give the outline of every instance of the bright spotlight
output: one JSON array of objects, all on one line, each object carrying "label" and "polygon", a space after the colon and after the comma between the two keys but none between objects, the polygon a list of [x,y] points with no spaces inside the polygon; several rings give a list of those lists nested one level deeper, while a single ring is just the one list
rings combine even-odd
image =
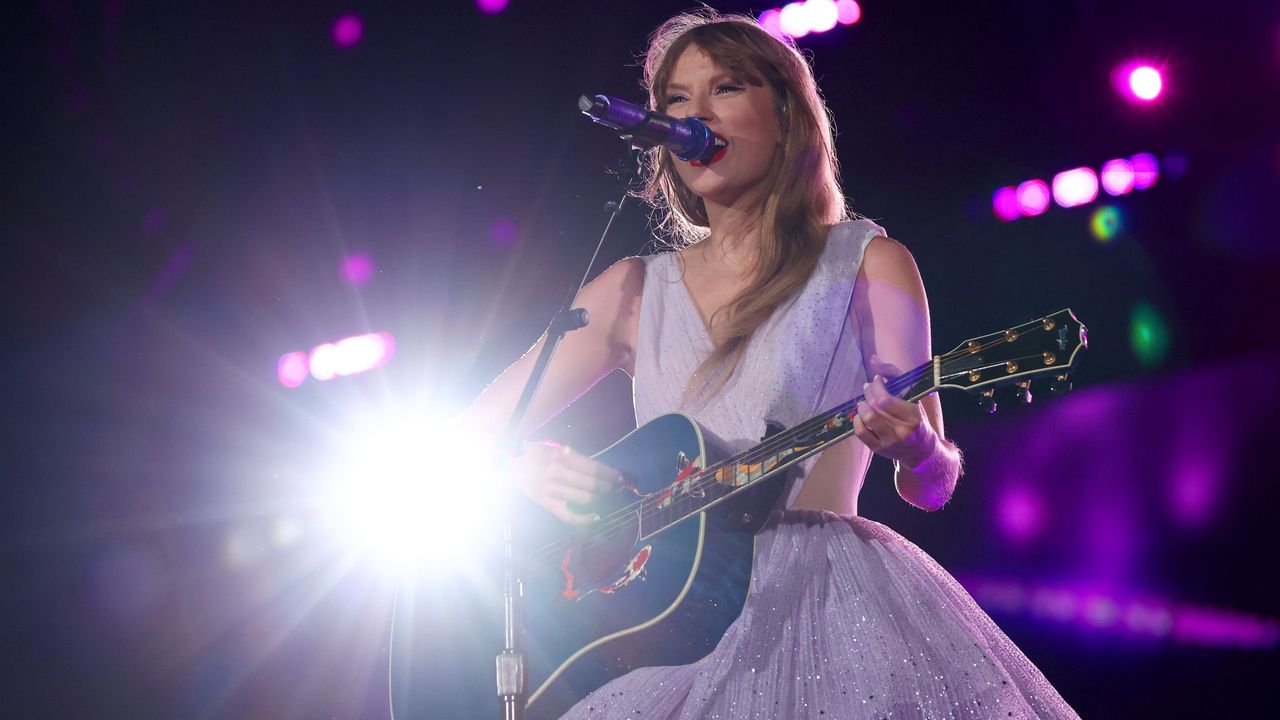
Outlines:
[{"label": "bright spotlight", "polygon": [[501,493],[500,458],[495,446],[442,420],[405,420],[376,423],[352,432],[343,444],[331,471],[325,473],[326,488],[322,495],[323,512],[341,543],[360,556],[367,557],[395,572],[409,572],[423,567],[455,564],[469,559],[468,551],[487,542],[477,533],[496,524],[477,522],[477,518],[496,510]]},{"label": "bright spotlight", "polygon": [[1112,81],[1114,89],[1127,100],[1142,104],[1152,103],[1160,97],[1163,91],[1164,82],[1161,70],[1152,64],[1142,61],[1129,61],[1118,66],[1113,70]]},{"label": "bright spotlight", "polygon": [[809,34],[810,28],[808,12],[803,2],[792,2],[782,7],[780,18],[782,30],[785,34],[794,38],[799,38]]},{"label": "bright spotlight", "polygon": [[1065,208],[1075,207],[1092,202],[1096,199],[1098,190],[1098,178],[1092,169],[1087,167],[1081,167],[1059,173],[1053,178],[1052,185],[1053,196],[1058,205]]},{"label": "bright spotlight", "polygon": [[854,0],[837,0],[836,4],[837,10],[837,19],[840,24],[847,25],[851,25],[856,23],[860,20],[861,14],[861,9],[858,3]]},{"label": "bright spotlight", "polygon": [[805,7],[808,17],[808,24],[811,31],[817,33],[826,32],[835,27],[838,21],[838,10],[834,0],[806,0]]},{"label": "bright spotlight", "polygon": [[1149,102],[1154,100],[1161,94],[1163,83],[1161,74],[1156,68],[1144,65],[1134,69],[1129,73],[1128,84],[1130,89],[1134,96],[1141,100]]}]

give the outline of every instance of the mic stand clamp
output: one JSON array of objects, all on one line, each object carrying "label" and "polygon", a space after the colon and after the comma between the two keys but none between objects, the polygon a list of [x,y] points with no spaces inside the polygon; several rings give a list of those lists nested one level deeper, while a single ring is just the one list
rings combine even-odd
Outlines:
[{"label": "mic stand clamp", "polygon": [[[610,215],[582,278],[570,291],[548,327],[546,341],[541,348],[503,437],[503,446],[508,453],[517,454],[523,450],[519,429],[557,346],[567,333],[586,326],[589,320],[587,310],[572,307],[580,290],[585,285],[613,222],[621,212],[639,174],[640,148],[629,147],[625,156],[609,171],[623,183],[624,191],[619,201],[606,203],[605,209]],[[496,677],[497,693],[501,702],[503,720],[524,720],[528,692],[524,653],[522,649],[523,619],[521,613],[522,590],[514,539],[514,490],[508,486],[503,525],[503,589],[504,647],[496,658]]]}]

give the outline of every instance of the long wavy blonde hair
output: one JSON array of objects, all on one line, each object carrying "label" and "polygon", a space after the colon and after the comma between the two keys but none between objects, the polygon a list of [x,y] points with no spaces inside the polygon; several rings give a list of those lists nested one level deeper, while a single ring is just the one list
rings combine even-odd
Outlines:
[{"label": "long wavy blonde hair", "polygon": [[[651,108],[666,112],[666,90],[676,61],[691,44],[743,81],[772,89],[782,137],[753,209],[760,238],[750,284],[711,318],[715,349],[696,371],[685,398],[706,397],[730,378],[755,331],[808,280],[824,248],[828,228],[850,216],[840,184],[830,115],[818,89],[809,63],[794,45],[771,36],[749,15],[722,15],[708,8],[672,17],[653,32],[644,59],[644,82]],[[647,154],[641,196],[655,207],[658,229],[672,248],[681,249],[709,237],[710,227],[705,205],[677,176],[670,151],[660,148]]]}]

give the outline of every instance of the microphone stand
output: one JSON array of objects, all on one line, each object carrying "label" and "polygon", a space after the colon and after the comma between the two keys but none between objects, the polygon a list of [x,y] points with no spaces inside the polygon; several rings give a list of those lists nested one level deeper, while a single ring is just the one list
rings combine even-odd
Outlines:
[{"label": "microphone stand", "polygon": [[[517,453],[522,450],[519,428],[559,343],[568,332],[584,327],[590,322],[586,309],[572,307],[580,291],[587,281],[612,224],[621,212],[639,172],[640,148],[629,146],[625,155],[616,163],[615,172],[624,187],[619,201],[606,203],[605,208],[610,215],[586,269],[578,284],[571,287],[560,309],[553,318],[547,329],[547,339],[541,349],[503,436],[503,445],[508,452]],[[509,496],[504,504],[503,541],[503,585],[504,647],[496,658],[496,675],[497,693],[501,702],[503,720],[524,720],[528,692],[523,646],[522,589],[514,544],[515,524],[513,494],[508,487]]]}]

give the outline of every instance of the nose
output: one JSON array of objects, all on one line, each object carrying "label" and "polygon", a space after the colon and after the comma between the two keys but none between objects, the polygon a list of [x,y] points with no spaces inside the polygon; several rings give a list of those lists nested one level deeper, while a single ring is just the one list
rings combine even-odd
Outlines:
[{"label": "nose", "polygon": [[685,117],[692,117],[709,124],[714,120],[714,112],[708,97],[700,94],[692,98],[684,105]]}]

